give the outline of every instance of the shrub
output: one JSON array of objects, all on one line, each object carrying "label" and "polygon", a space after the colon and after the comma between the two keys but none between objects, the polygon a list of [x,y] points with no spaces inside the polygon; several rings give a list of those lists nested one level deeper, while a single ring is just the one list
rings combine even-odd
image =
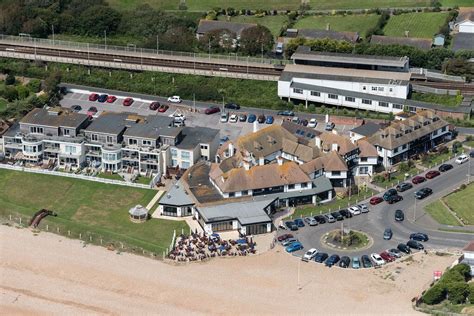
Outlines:
[{"label": "shrub", "polygon": [[399,167],[399,171],[402,173],[408,172],[410,169],[410,167],[408,163],[407,162],[404,162],[400,163]]},{"label": "shrub", "polygon": [[36,93],[40,92],[41,90],[41,81],[37,79],[31,79],[26,86],[31,92]]},{"label": "shrub", "polygon": [[469,286],[467,283],[463,282],[452,282],[447,285],[447,292],[449,301],[453,304],[461,304],[465,303],[467,298],[469,295]]},{"label": "shrub", "polygon": [[459,273],[464,279],[464,281],[468,281],[470,278],[470,266],[466,264],[462,263],[460,264],[458,264],[451,269],[450,271],[454,271],[451,273]]},{"label": "shrub", "polygon": [[445,154],[449,152],[447,151],[449,151],[447,147],[443,145],[439,146],[438,150],[439,154]]},{"label": "shrub", "polygon": [[6,75],[5,84],[7,85],[11,85],[15,84],[16,78],[15,80],[15,76],[11,73],[8,73],[7,77]]},{"label": "shrub", "polygon": [[441,302],[445,299],[446,295],[446,291],[444,286],[442,286],[439,282],[432,287],[428,290],[425,293],[422,297],[423,302],[429,305],[432,305],[437,304]]},{"label": "shrub", "polygon": [[378,183],[386,181],[385,180],[385,179],[383,175],[378,174],[374,176],[373,179],[374,182],[378,182]]}]

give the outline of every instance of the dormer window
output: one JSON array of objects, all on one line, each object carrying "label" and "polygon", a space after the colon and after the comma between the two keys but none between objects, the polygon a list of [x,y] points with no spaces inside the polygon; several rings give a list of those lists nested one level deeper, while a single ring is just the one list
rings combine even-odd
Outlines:
[{"label": "dormer window", "polygon": [[433,122],[435,122],[439,120],[439,118],[435,116],[434,118],[433,116]]}]

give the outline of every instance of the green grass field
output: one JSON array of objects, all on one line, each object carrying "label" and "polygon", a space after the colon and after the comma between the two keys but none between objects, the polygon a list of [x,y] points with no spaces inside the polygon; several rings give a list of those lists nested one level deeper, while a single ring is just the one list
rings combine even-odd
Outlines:
[{"label": "green grass field", "polygon": [[428,38],[432,38],[439,30],[444,23],[448,14],[447,12],[430,12],[428,13],[409,13],[391,16],[387,24],[384,28],[384,34],[387,36],[396,36],[401,37],[405,36],[405,31],[409,31],[409,37]]},{"label": "green grass field", "polygon": [[411,97],[412,100],[415,100],[425,102],[433,103],[446,106],[447,107],[456,107],[460,105],[463,99],[462,95],[453,96],[449,95],[439,95],[430,93],[426,93],[412,92]]},{"label": "green grass field", "polygon": [[300,19],[295,23],[294,28],[301,29],[305,28],[312,29],[326,29],[327,24],[329,24],[331,30],[338,31],[347,31],[358,32],[360,36],[364,36],[368,30],[376,25],[379,18],[378,15],[373,14],[371,15],[355,15],[339,16],[341,15],[333,16],[308,16]]},{"label": "green grass field", "polygon": [[131,222],[128,217],[128,211],[133,205],[140,204],[146,206],[158,191],[152,190],[138,189],[129,187],[106,184],[57,176],[27,173],[0,169],[0,216],[7,217],[11,214],[15,216],[22,215],[24,220],[31,217],[35,212],[43,208],[55,211],[59,215],[55,217],[48,217],[41,222],[41,226],[49,225],[51,231],[55,231],[58,226],[61,232],[71,231],[71,237],[77,238],[79,234],[93,236],[94,243],[98,241],[102,237],[104,241],[117,243],[122,242],[129,248],[141,248],[161,255],[163,250],[169,246],[174,230],[189,229],[185,222],[152,219],[142,224],[136,224]]},{"label": "green grass field", "polygon": [[449,195],[443,198],[447,205],[456,213],[458,217],[462,219],[465,224],[470,225],[474,225],[474,207],[473,209],[474,201],[474,184],[472,184],[468,186],[467,185],[466,189],[460,191]]},{"label": "green grass field", "polygon": [[456,226],[461,226],[461,225],[455,217],[455,216],[450,213],[440,200],[438,200],[430,204],[425,207],[425,211],[435,220],[440,224]]},{"label": "green grass field", "polygon": [[[277,15],[275,16],[256,17],[254,16],[235,16],[230,19],[231,22],[242,23],[254,23],[259,24],[268,28],[275,37],[280,36],[280,31],[284,23],[288,21],[288,17],[284,15]],[[219,16],[219,20],[227,21],[226,16]]]}]

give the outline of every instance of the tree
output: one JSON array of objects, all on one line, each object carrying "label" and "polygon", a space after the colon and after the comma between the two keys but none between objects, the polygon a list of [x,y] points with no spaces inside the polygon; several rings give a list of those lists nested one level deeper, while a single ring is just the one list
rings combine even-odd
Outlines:
[{"label": "tree", "polygon": [[[160,38],[160,49],[172,50],[181,51],[192,51],[195,46],[195,42],[196,40],[193,33],[189,29],[182,26],[178,26],[167,30]],[[154,39],[155,43],[156,48],[156,39]]]},{"label": "tree", "polygon": [[16,87],[19,99],[25,99],[29,96],[30,92],[28,88],[23,85],[20,85]]},{"label": "tree", "polygon": [[51,72],[48,76],[44,81],[44,91],[48,94],[48,98],[59,97],[59,85],[61,81],[61,73],[58,71],[54,72]]},{"label": "tree", "polygon": [[8,73],[8,74],[5,79],[5,84],[8,85],[14,85],[16,81],[15,77],[12,73]]},{"label": "tree", "polygon": [[257,25],[243,30],[240,37],[240,50],[243,54],[248,55],[256,55],[261,53],[265,53],[269,51],[273,48],[274,42],[273,37],[269,29],[261,25]]},{"label": "tree", "polygon": [[469,285],[465,282],[453,282],[448,284],[447,285],[447,292],[449,301],[453,304],[461,304],[465,303],[467,298],[469,294]]},{"label": "tree", "polygon": [[81,13],[78,18],[78,22],[75,29],[78,34],[84,35],[88,35],[103,36],[105,31],[109,34],[113,34],[117,29],[120,23],[121,18],[121,14],[117,11],[107,6],[101,5],[95,5],[88,8]]},{"label": "tree", "polygon": [[446,291],[444,287],[439,282],[432,287],[426,291],[422,298],[423,302],[429,305],[432,305],[437,304],[441,302],[445,299],[446,295]]},{"label": "tree", "polygon": [[225,51],[227,52],[236,50],[237,37],[236,33],[230,31],[226,29],[221,29],[219,30],[214,30],[207,33],[199,40],[199,46],[201,50],[206,51],[217,52]]}]

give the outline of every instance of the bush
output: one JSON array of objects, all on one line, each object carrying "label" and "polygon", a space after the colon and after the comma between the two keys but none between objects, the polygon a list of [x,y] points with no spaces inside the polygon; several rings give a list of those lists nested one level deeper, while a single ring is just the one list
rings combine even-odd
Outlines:
[{"label": "bush", "polygon": [[463,282],[452,282],[447,285],[447,292],[449,301],[453,304],[461,304],[465,303],[467,298],[469,295],[469,286],[467,283]]},{"label": "bush", "polygon": [[16,80],[14,75],[12,73],[8,73],[7,77],[6,75],[5,84],[7,85],[11,85],[15,84]]},{"label": "bush", "polygon": [[454,272],[451,273],[457,273],[463,277],[464,279],[464,281],[468,281],[470,278],[470,266],[466,264],[463,263],[459,264],[458,264],[451,269],[449,270]]},{"label": "bush", "polygon": [[31,92],[36,93],[40,92],[41,90],[41,81],[37,79],[31,79],[26,86]]},{"label": "bush", "polygon": [[425,293],[422,297],[423,302],[429,305],[432,305],[437,304],[441,302],[445,299],[446,295],[446,291],[444,286],[442,286],[439,282],[432,287],[428,290]]},{"label": "bush", "polygon": [[408,163],[406,162],[402,162],[401,164],[400,162],[399,168],[399,172],[404,173],[409,171],[410,169],[410,167]]},{"label": "bush", "polygon": [[438,150],[439,154],[445,154],[449,152],[447,151],[449,151],[447,147],[443,145],[439,146]]}]

